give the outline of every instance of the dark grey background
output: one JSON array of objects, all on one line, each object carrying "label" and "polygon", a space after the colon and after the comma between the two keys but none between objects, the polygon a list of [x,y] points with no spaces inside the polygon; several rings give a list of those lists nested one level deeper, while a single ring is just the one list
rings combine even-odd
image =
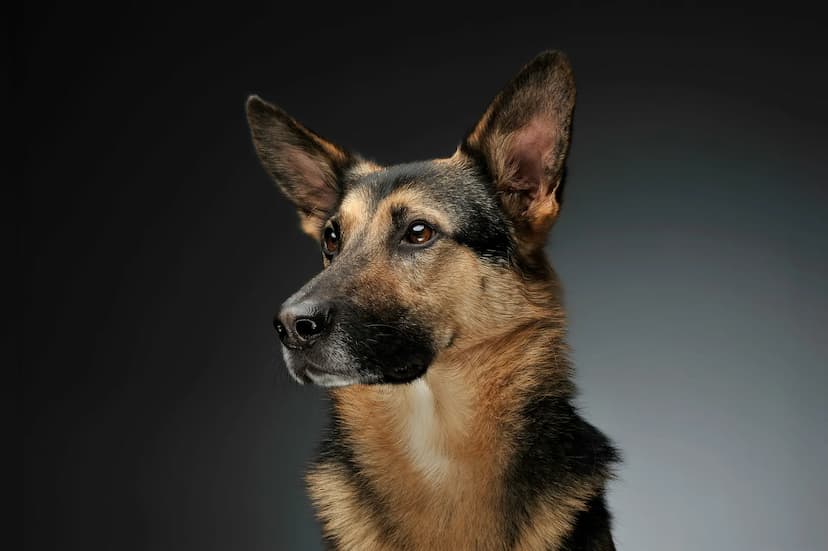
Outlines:
[{"label": "dark grey background", "polygon": [[545,15],[523,10],[416,14],[402,9],[370,18],[313,4],[307,13],[288,13],[275,2],[259,6],[173,7],[137,3],[106,9],[29,4],[11,16],[13,155],[22,160],[23,335],[18,343],[23,379],[23,531],[29,549],[319,549],[318,530],[300,480],[325,420],[323,392],[288,381],[269,320],[283,300],[321,267],[317,246],[300,234],[295,216],[259,167],[248,138],[242,102],[253,91],[271,99],[321,133],[386,164],[449,154],[501,85],[538,51],[552,47],[567,50],[575,67],[579,96],[565,208],[548,248],[565,285],[582,405],[587,417],[618,442],[627,459],[610,494],[619,549],[825,549],[828,544],[826,411],[828,298],[825,38],[820,18],[784,2],[770,17],[742,10],[565,5]]}]

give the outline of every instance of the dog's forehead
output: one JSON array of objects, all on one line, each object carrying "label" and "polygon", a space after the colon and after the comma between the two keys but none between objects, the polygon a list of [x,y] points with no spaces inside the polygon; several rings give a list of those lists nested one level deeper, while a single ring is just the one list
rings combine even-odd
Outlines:
[{"label": "dog's forehead", "polygon": [[464,165],[445,159],[432,160],[395,165],[370,172],[361,172],[356,174],[348,181],[340,210],[340,215],[353,221],[366,220],[378,214],[378,206],[389,203],[386,199],[393,198],[404,206],[423,207],[440,210],[453,217],[462,217],[465,212],[487,199],[484,186],[480,182],[477,172]]}]

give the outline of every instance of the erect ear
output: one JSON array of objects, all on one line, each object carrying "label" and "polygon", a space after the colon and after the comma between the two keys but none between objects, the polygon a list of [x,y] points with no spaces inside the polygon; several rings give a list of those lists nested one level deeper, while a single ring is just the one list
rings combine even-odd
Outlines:
[{"label": "erect ear", "polygon": [[575,101],[575,85],[571,67],[564,53],[552,51],[540,54],[525,66],[519,73],[494,99],[482,117],[460,146],[460,151],[485,162],[497,188],[497,192],[505,212],[512,220],[522,244],[535,247],[543,244],[548,230],[559,212],[561,185],[570,139],[570,130]]},{"label": "erect ear", "polygon": [[317,240],[325,220],[333,213],[341,198],[343,173],[352,163],[354,158],[342,149],[300,124],[280,108],[254,95],[248,98],[246,106],[247,116],[257,154],[262,164],[285,195],[294,203],[299,213],[302,229]]}]

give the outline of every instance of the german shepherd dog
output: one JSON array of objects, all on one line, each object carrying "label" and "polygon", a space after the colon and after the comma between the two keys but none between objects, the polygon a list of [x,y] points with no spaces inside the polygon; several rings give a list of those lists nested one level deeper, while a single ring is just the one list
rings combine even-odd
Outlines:
[{"label": "german shepherd dog", "polygon": [[559,283],[543,252],[547,233],[559,213],[575,98],[572,69],[564,53],[552,51],[537,56],[497,95],[451,157],[384,167],[342,149],[255,95],[248,99],[246,108],[255,148],[265,169],[298,210],[302,229],[320,244],[324,269],[284,303],[274,321],[288,370],[297,381],[331,388],[332,424],[320,454],[305,478],[329,548],[346,550],[614,550],[604,490],[619,456],[605,436],[579,416],[572,402],[575,393],[565,339],[566,328]]}]

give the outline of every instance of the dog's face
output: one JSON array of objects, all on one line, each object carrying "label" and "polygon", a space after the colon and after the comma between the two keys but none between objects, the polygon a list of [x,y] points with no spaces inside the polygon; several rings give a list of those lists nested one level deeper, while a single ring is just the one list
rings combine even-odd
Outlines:
[{"label": "dog's face", "polygon": [[451,158],[385,167],[381,167],[343,150],[301,125],[280,109],[252,96],[248,102],[247,111],[256,150],[265,168],[298,209],[303,230],[318,242],[325,269],[285,302],[274,323],[282,342],[287,367],[296,380],[331,387],[359,383],[403,383],[421,377],[440,353],[473,335],[504,325],[517,313],[508,305],[520,303],[521,283],[531,276],[532,267],[543,263],[544,238],[559,210],[565,158],[567,154],[575,91],[570,67],[563,54],[552,52],[538,56],[499,94]]}]

